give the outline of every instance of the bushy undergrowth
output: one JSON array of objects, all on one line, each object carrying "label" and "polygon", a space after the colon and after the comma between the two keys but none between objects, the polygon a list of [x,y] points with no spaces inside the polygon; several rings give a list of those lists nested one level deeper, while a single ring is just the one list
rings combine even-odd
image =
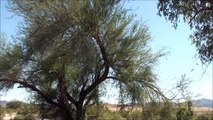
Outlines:
[{"label": "bushy undergrowth", "polygon": [[203,112],[202,114],[194,112],[193,110],[190,102],[186,102],[186,103],[179,104],[165,103],[152,103],[145,106],[143,106],[143,110],[133,110],[135,109],[129,110],[115,111],[111,111],[105,106],[101,105],[97,106],[97,105],[91,107],[87,109],[86,116],[86,120],[132,120],[213,120],[213,112]]},{"label": "bushy undergrowth", "polygon": [[[102,104],[96,105],[91,106],[87,108],[86,113],[85,120],[213,120],[213,111],[198,113],[194,112],[190,103],[191,102],[188,102],[180,104],[174,104],[167,102],[169,103],[151,103],[144,106],[143,105],[143,109],[137,110],[139,109],[130,109],[126,110],[124,109],[119,111],[119,107],[116,111],[109,110],[106,106]],[[13,119],[16,120],[35,120],[38,115],[39,117],[39,112],[35,105],[24,105],[17,108],[13,109],[6,107],[1,107],[0,110],[0,120],[4,119],[3,118],[3,115],[6,113],[10,114],[16,112],[17,116]]]}]

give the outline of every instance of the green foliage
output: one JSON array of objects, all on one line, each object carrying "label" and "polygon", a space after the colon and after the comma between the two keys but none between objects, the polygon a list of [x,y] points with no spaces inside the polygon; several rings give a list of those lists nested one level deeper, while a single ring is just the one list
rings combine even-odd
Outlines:
[{"label": "green foliage", "polygon": [[0,120],[3,120],[3,117],[5,113],[5,109],[1,106],[0,107]]},{"label": "green foliage", "polygon": [[31,114],[23,115],[18,114],[13,120],[36,120],[36,117],[35,116]]},{"label": "green foliage", "polygon": [[169,102],[161,103],[152,102],[150,103],[149,103],[143,107],[143,111],[142,114],[143,112],[142,118],[146,120],[176,120],[176,115],[175,117],[176,111],[176,109],[174,104]]},{"label": "green foliage", "polygon": [[158,7],[159,11],[158,13],[161,17],[161,15],[165,16],[165,18],[173,23],[175,28],[177,27],[179,20],[183,18],[184,22],[188,23],[193,30],[194,32],[190,37],[192,41],[192,42],[197,48],[200,57],[203,63],[204,62],[211,62],[213,59],[213,22],[212,24],[213,18],[212,19],[213,13],[213,4],[212,0],[159,0]]},{"label": "green foliage", "polygon": [[195,120],[213,120],[213,112],[212,111],[210,112],[206,112],[200,113],[195,115]]},{"label": "green foliage", "polygon": [[153,102],[151,103],[150,103],[146,105],[145,106],[143,109],[143,119],[150,120],[159,120],[160,119],[160,115],[159,112],[160,114],[161,105],[157,103]]},{"label": "green foliage", "polygon": [[178,120],[192,120],[193,114],[193,112],[191,111],[189,111],[183,108],[179,110],[178,111],[176,115],[177,119]]},{"label": "green foliage", "polygon": [[91,120],[107,120],[105,119],[112,120],[120,120],[122,118],[119,113],[120,112],[114,112],[107,109],[106,106],[99,105],[96,105],[89,107],[86,113],[86,119]]},{"label": "green foliage", "polygon": [[161,108],[160,115],[160,120],[177,120],[175,119],[176,115],[175,117],[176,108],[175,110],[175,105],[170,102],[165,102],[162,109]]},{"label": "green foliage", "polygon": [[[0,50],[1,50],[5,49],[6,45],[6,38],[7,40],[6,34],[2,33],[0,35]],[[3,52],[1,51],[0,51],[1,54]]]},{"label": "green foliage", "polygon": [[19,110],[17,114],[27,115],[30,114],[37,114],[38,112],[38,110],[36,106],[32,105],[27,105],[25,106],[20,109]]},{"label": "green foliage", "polygon": [[207,112],[197,113],[191,110],[191,102],[185,102],[178,104],[173,103],[169,102],[159,103],[153,102],[155,103],[148,103],[142,107],[142,110],[135,107],[134,107],[131,109],[124,109],[119,111],[119,109],[118,107],[117,109],[118,111],[111,111],[107,109],[107,107],[100,104],[101,105],[94,105],[88,108],[86,112],[87,119],[90,120],[90,119],[95,120],[103,120],[107,119],[114,120],[120,120],[124,119],[131,120],[212,120],[212,114],[211,112]]},{"label": "green foliage", "polygon": [[192,105],[191,101],[186,101],[188,102],[182,103],[183,105],[179,107],[177,112],[176,115],[177,120],[193,120],[194,111],[193,113],[192,109]]},{"label": "green foliage", "polygon": [[40,105],[39,106],[39,110],[38,108],[39,112],[39,116],[43,117],[41,118],[46,118],[50,119],[57,118],[55,117],[59,116],[59,108],[55,107],[53,107],[50,105],[47,106],[43,104],[42,104]]},{"label": "green foliage", "polygon": [[36,120],[36,115],[38,114],[38,110],[36,106],[34,105],[25,105],[25,106],[18,110],[17,115],[14,119],[17,120]]},{"label": "green foliage", "polygon": [[197,116],[196,120],[209,120],[209,117],[204,115],[201,115]]},{"label": "green foliage", "polygon": [[24,103],[20,101],[14,100],[9,102],[6,104],[7,109],[8,108],[13,109],[19,109],[23,107],[24,105]]},{"label": "green foliage", "polygon": [[[135,120],[133,119],[138,120],[139,120],[143,118],[143,114],[141,110],[133,110],[131,111],[126,111],[130,113],[128,113],[127,112],[125,116],[127,116],[122,118],[132,119]],[[123,114],[123,116],[124,116],[124,115]]]},{"label": "green foliage", "polygon": [[0,120],[3,120],[4,115],[6,114],[10,114],[10,115],[14,113],[17,113],[16,117],[12,120],[36,120],[36,119],[38,116],[39,115],[38,108],[36,105],[31,104],[27,104],[20,101],[10,101],[12,102],[8,102],[8,106],[6,107],[0,107]]},{"label": "green foliage", "polygon": [[11,49],[0,55],[0,89],[10,89],[16,84],[32,93],[34,99],[38,104],[43,103],[50,105],[59,109],[62,117],[69,118],[75,116],[77,120],[83,119],[85,109],[92,104],[100,102],[100,96],[106,92],[104,88],[106,87],[105,81],[112,80],[114,86],[120,89],[120,103],[124,104],[125,102],[142,103],[146,100],[154,99],[164,97],[161,92],[155,84],[156,78],[152,70],[158,58],[163,55],[161,53],[153,54],[148,45],[150,38],[147,25],[134,22],[134,17],[125,10],[119,0],[91,0],[87,1],[83,0],[47,0],[43,1],[25,0],[9,0],[11,10],[24,18],[24,24],[20,29],[19,44],[12,45]]},{"label": "green foliage", "polygon": [[148,114],[147,116],[145,112],[144,114],[144,111],[136,109],[131,109],[133,110],[129,109],[131,110],[126,110],[120,111],[118,112],[123,119],[132,120],[139,120],[148,119],[152,119],[153,116],[149,116],[148,118]]}]

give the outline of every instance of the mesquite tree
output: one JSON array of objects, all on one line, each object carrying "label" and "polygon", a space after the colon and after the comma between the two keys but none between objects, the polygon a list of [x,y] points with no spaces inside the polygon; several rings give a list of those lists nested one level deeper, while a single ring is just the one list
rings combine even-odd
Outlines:
[{"label": "mesquite tree", "polygon": [[66,120],[80,120],[84,119],[87,106],[98,102],[102,92],[106,92],[104,87],[107,87],[106,81],[112,80],[113,86],[119,89],[119,95],[121,103],[129,102],[140,103],[145,99],[154,98],[160,95],[160,90],[156,87],[155,82],[156,78],[152,71],[156,61],[161,54],[153,54],[147,45],[150,39],[147,26],[134,22],[134,15],[129,15],[122,5],[119,0],[29,0],[11,0],[9,4],[10,10],[16,14],[22,16],[24,20],[19,30],[21,34],[15,39],[19,41],[2,49],[0,55],[0,86],[1,90],[5,90],[12,89],[16,84],[20,88],[24,88],[32,94],[35,101],[43,101],[42,104],[50,105],[60,111],[61,119]]}]

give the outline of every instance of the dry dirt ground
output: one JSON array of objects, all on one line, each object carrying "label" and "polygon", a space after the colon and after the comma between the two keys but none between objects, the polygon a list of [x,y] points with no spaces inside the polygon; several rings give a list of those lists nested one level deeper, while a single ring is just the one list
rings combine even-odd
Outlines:
[{"label": "dry dirt ground", "polygon": [[17,114],[18,113],[13,113],[9,114],[5,114],[3,118],[3,120],[7,120],[14,119]]},{"label": "dry dirt ground", "polygon": [[[208,112],[213,111],[213,108],[203,107],[193,107],[192,109],[196,112]],[[109,110],[113,111],[117,111],[121,108],[117,106],[118,105],[110,104],[106,104],[106,106]],[[142,108],[138,107],[134,107],[133,110],[142,110]],[[127,110],[129,109],[131,108],[127,108]]]},{"label": "dry dirt ground", "polygon": [[213,111],[213,109],[212,108],[202,107],[195,107],[192,109],[196,112],[203,112],[201,111],[205,112],[209,111]]}]

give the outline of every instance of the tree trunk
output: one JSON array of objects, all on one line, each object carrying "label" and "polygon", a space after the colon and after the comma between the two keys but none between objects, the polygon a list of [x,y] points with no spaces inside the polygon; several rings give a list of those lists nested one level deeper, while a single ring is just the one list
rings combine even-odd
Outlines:
[{"label": "tree trunk", "polygon": [[76,120],[84,120],[84,114],[85,114],[84,110],[82,106],[82,104],[78,104],[77,107],[76,116]]},{"label": "tree trunk", "polygon": [[60,115],[61,120],[74,120],[73,116],[72,115],[70,112],[71,111],[65,110],[61,110],[61,117]]}]

